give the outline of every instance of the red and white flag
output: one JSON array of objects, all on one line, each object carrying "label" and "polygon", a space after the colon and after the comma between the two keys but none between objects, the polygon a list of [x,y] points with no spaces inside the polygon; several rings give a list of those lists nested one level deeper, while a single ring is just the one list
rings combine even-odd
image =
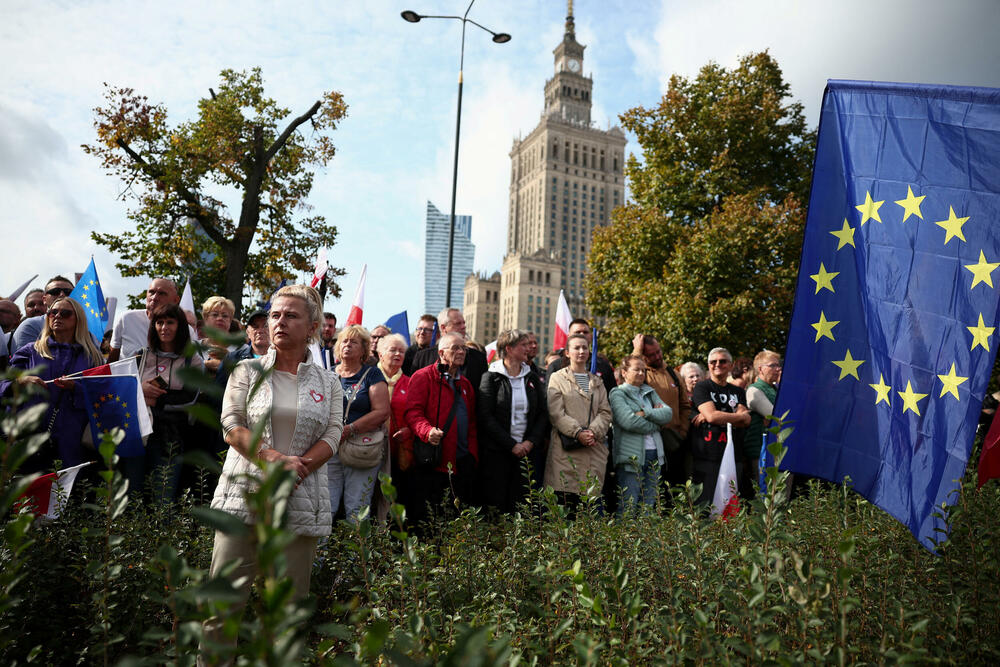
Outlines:
[{"label": "red and white flag", "polygon": [[497,358],[498,351],[497,350],[497,340],[495,340],[490,343],[486,345],[485,349],[487,356],[487,364],[492,363],[493,360]]},{"label": "red and white flag", "polygon": [[346,321],[345,326],[360,325],[362,322],[365,294],[365,286],[366,280],[367,264],[364,264],[362,270],[357,289],[351,308]]},{"label": "red and white flag", "polygon": [[732,424],[727,424],[727,442],[716,483],[713,500],[713,516],[721,516],[724,520],[737,514],[739,510],[738,481],[735,460],[735,453],[732,432]]},{"label": "red and white flag", "polygon": [[317,260],[310,286],[315,288],[320,284],[328,269],[327,254],[327,249],[323,247],[319,249],[317,256]]},{"label": "red and white flag", "polygon": [[564,296],[564,292],[560,290],[556,314],[554,338],[554,349],[561,349],[566,347],[570,324],[573,319]]},{"label": "red and white flag", "polygon": [[55,519],[59,517],[67,502],[79,470],[91,463],[87,462],[73,467],[44,475],[32,482],[19,501],[36,515],[45,519]]}]

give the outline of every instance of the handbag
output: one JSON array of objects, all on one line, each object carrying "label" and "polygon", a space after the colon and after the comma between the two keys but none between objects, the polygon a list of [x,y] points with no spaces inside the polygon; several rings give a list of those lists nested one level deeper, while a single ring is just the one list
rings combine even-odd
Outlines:
[{"label": "handbag", "polygon": [[[418,438],[414,438],[414,459],[417,465],[427,467],[436,467],[441,463],[443,446],[439,445],[435,445]],[[443,432],[441,441],[442,443],[455,417],[458,406],[458,401],[462,400],[457,384],[455,385],[452,406],[445,423],[441,428]]]},{"label": "handbag", "polygon": [[[559,431],[558,433],[562,447],[564,451],[573,451],[586,447],[576,436],[570,436]],[[590,405],[588,409],[588,426],[591,419],[592,419],[593,397],[593,391],[590,394]]]},{"label": "handbag", "polygon": [[[338,456],[342,464],[352,468],[361,469],[368,469],[378,466],[382,460],[385,443],[384,425],[374,430],[362,433],[353,433],[340,444]],[[346,419],[356,394],[352,392],[344,413]],[[365,378],[372,368],[370,365],[359,380],[358,385],[363,384]]]}]

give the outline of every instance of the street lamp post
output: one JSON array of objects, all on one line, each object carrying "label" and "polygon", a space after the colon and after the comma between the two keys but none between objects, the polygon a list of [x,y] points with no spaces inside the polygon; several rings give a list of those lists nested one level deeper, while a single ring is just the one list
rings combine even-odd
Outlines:
[{"label": "street lamp post", "polygon": [[412,23],[416,23],[425,18],[436,19],[453,19],[462,21],[462,33],[458,82],[457,112],[456,123],[452,189],[448,254],[446,294],[446,307],[451,307],[452,277],[455,227],[458,165],[462,103],[465,35],[466,24],[470,23],[491,34],[494,42],[502,44],[511,41],[511,35],[504,33],[497,33],[468,18],[468,14],[476,0],[471,0],[463,16],[420,15],[410,10],[401,12],[402,19]]}]

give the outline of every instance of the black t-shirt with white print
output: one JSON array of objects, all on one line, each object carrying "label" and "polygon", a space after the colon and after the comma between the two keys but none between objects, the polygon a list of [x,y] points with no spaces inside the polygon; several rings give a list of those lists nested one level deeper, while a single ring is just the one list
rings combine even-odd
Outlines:
[{"label": "black t-shirt with white print", "polygon": [[[716,410],[727,413],[735,413],[738,405],[747,406],[745,390],[732,384],[719,385],[709,378],[696,383],[692,393],[693,412],[697,412],[700,405],[712,401]],[[727,441],[727,430],[725,425],[712,425],[706,422],[698,426],[692,425],[691,431],[692,455],[695,460],[721,461]],[[736,460],[742,460],[742,445],[744,429],[733,427],[734,448]]]}]

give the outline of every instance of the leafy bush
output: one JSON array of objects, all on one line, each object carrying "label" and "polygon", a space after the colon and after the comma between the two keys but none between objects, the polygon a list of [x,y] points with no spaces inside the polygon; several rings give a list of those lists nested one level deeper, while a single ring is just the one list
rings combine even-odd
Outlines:
[{"label": "leafy bush", "polygon": [[[783,501],[784,476],[770,470],[771,489],[738,516],[724,522],[709,520],[691,501],[698,489],[680,489],[671,510],[619,522],[584,506],[572,522],[550,494],[534,493],[520,515],[492,518],[470,507],[417,538],[404,530],[402,507],[394,505],[388,526],[365,518],[355,526],[340,522],[317,556],[312,581],[315,607],[292,603],[280,579],[262,579],[240,626],[239,657],[248,664],[505,664],[522,660],[544,664],[888,662],[996,663],[1000,655],[1000,573],[996,519],[1000,512],[1000,492],[995,484],[976,492],[970,477],[951,511],[952,531],[937,557],[924,550],[901,525],[859,497],[837,486],[818,485],[789,505]],[[29,528],[34,541],[16,550],[6,535],[1,568],[22,560],[21,600],[4,597],[2,658],[5,663],[90,664],[104,662],[192,664],[204,619],[224,612],[233,592],[223,581],[207,578],[213,533],[196,516],[222,527],[187,497],[176,506],[115,505],[116,480],[107,479],[107,493],[89,506],[76,502],[58,522]],[[269,470],[258,502],[277,501],[291,487],[282,470]],[[281,522],[270,516],[266,530],[255,528],[272,548],[284,540]]]}]

